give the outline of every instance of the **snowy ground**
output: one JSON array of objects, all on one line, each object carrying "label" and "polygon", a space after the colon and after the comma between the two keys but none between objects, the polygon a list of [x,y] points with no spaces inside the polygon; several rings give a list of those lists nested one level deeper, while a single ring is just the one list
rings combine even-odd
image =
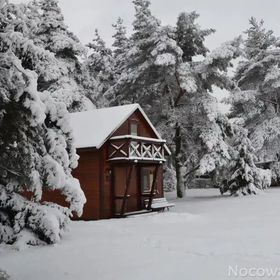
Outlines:
[{"label": "snowy ground", "polygon": [[[15,280],[60,280],[69,279],[82,280],[86,279],[95,280],[127,280],[172,279],[200,280],[250,279],[248,278],[237,278],[232,274],[228,278],[228,265],[237,268],[280,268],[280,188],[273,188],[260,195],[249,197],[221,197],[216,189],[200,190],[189,190],[187,198],[183,201],[176,201],[176,207],[171,212],[133,218],[105,220],[94,222],[73,222],[70,233],[66,234],[59,245],[36,248],[30,248],[23,251],[14,251],[0,246],[0,268],[7,271]],[[267,275],[260,279],[269,279]],[[272,279],[280,279],[280,275]]]}]

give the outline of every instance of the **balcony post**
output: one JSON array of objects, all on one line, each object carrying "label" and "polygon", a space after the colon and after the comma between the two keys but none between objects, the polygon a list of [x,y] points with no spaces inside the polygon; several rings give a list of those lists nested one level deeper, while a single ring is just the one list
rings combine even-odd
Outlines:
[{"label": "balcony post", "polygon": [[156,184],[157,177],[158,173],[159,165],[156,165],[155,173],[152,184],[150,195],[149,199],[148,208],[146,209],[151,210],[152,202],[154,194],[154,192]]}]

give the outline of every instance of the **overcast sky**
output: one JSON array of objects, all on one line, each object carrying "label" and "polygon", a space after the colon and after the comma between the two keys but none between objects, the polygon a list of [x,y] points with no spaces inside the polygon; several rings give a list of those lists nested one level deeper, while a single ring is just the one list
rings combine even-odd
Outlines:
[{"label": "overcast sky", "polygon": [[[211,27],[217,29],[216,34],[212,35],[207,41],[207,45],[211,49],[215,48],[224,41],[229,40],[243,32],[248,26],[248,21],[249,17],[254,16],[260,19],[264,19],[267,28],[274,30],[277,35],[280,34],[280,19],[279,15],[280,7],[280,1],[276,0],[181,0],[151,0],[151,9],[154,15],[161,20],[162,24],[175,24],[178,14],[183,11],[189,12],[195,10],[200,14],[199,23],[202,27],[207,28]],[[98,28],[102,36],[109,45],[112,41],[111,36],[113,32],[111,24],[115,22],[119,15],[124,19],[126,25],[130,26],[133,19],[134,11],[132,0],[59,0],[66,22],[70,28],[80,39],[84,43],[88,43],[92,39],[95,28]],[[29,2],[26,0],[11,0],[12,3]],[[127,29],[130,31],[131,27]]]}]

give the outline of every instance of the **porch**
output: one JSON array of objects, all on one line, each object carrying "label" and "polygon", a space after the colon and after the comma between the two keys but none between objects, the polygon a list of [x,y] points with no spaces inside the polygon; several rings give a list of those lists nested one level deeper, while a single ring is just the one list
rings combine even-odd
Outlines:
[{"label": "porch", "polygon": [[113,200],[113,216],[118,217],[124,217],[130,214],[139,214],[152,211],[153,199],[159,198],[163,198],[162,171],[162,166],[160,163],[146,162],[137,162],[133,161],[124,163],[120,162],[113,162],[112,166],[113,174],[112,172]]},{"label": "porch", "polygon": [[[130,214],[138,214],[153,211],[157,207],[155,203],[156,199],[160,199],[164,199],[163,188],[163,172],[162,165],[165,161],[165,151],[169,153],[165,140],[132,135],[122,135],[111,137],[108,142],[107,159],[112,168],[113,204],[113,215],[116,217],[124,217]],[[163,200],[161,200],[158,210],[164,208]]]}]

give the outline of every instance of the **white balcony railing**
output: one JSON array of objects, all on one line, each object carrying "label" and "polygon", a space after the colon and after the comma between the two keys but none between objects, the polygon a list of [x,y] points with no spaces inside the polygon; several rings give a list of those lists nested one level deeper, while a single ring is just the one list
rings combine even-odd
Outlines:
[{"label": "white balcony railing", "polygon": [[164,150],[165,140],[152,138],[128,135],[123,135],[121,136],[117,136],[110,138],[109,147],[108,160],[112,161],[113,160],[119,160],[150,161],[165,161],[165,157]]}]

